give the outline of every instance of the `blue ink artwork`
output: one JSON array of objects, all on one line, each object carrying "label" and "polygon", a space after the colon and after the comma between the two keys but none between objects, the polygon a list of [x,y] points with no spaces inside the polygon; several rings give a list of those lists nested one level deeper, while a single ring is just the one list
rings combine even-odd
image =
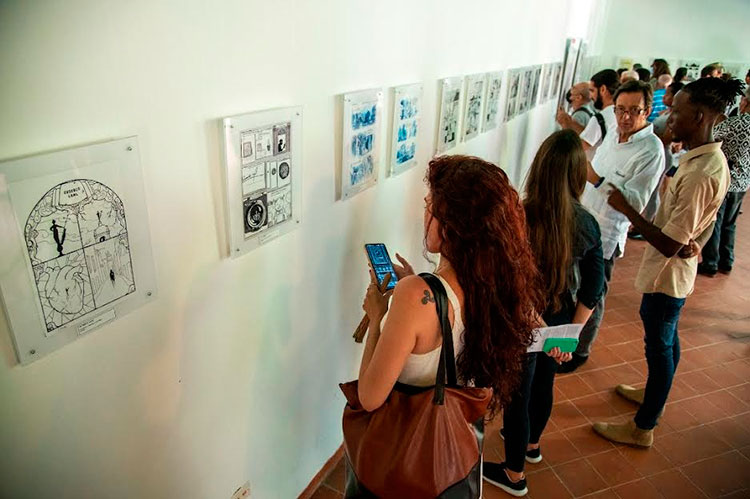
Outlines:
[{"label": "blue ink artwork", "polygon": [[372,156],[365,156],[360,162],[352,164],[350,171],[350,185],[355,186],[361,183],[373,174],[374,168],[373,160]]},{"label": "blue ink artwork", "polygon": [[400,100],[400,120],[404,120],[412,118],[416,116],[418,112],[418,97],[409,98],[405,97]]},{"label": "blue ink artwork", "polygon": [[351,152],[352,156],[363,156],[370,153],[373,147],[374,136],[372,132],[365,133],[360,133],[356,135],[352,138],[351,147]]},{"label": "blue ink artwork", "polygon": [[396,161],[398,164],[402,164],[414,158],[416,150],[416,143],[412,141],[410,145],[405,144],[401,144],[399,148],[396,153]]},{"label": "blue ink artwork", "polygon": [[353,130],[355,130],[373,125],[376,120],[376,105],[375,104],[353,111],[351,115],[352,124],[351,125]]}]

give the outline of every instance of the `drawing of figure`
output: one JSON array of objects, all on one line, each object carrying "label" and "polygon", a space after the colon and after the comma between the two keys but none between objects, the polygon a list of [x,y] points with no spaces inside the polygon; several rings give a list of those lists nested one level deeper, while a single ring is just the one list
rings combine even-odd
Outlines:
[{"label": "drawing of figure", "polygon": [[286,149],[286,145],[283,137],[279,137],[278,146],[278,152],[284,152]]},{"label": "drawing of figure", "polygon": [[111,269],[110,268],[109,276],[113,286],[115,285],[115,274],[113,270]]},{"label": "drawing of figure", "polygon": [[[59,256],[63,256],[63,244],[65,240],[66,229],[57,224],[55,220],[52,220],[52,225],[50,230],[53,232],[53,237],[57,245],[57,249]],[[59,229],[63,228],[62,229],[62,235],[60,235]]]}]

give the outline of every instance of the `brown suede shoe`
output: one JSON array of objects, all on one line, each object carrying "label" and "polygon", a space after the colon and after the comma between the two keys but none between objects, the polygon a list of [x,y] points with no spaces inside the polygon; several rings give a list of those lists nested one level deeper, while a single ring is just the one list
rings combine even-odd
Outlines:
[{"label": "brown suede shoe", "polygon": [[[640,405],[643,403],[645,392],[645,388],[638,389],[626,384],[620,384],[616,386],[615,391],[617,394],[629,401]],[[662,417],[665,411],[666,407],[663,407],[658,416],[660,418]]]},{"label": "brown suede shoe", "polygon": [[638,389],[626,384],[618,384],[615,389],[616,393],[621,396],[627,400],[635,403],[639,405],[643,403],[645,391],[645,388]]},{"label": "brown suede shoe", "polygon": [[653,434],[653,430],[646,430],[638,428],[632,420],[623,424],[605,423],[600,422],[594,423],[593,427],[594,431],[603,437],[611,441],[639,447],[650,447],[653,443],[654,438]]}]

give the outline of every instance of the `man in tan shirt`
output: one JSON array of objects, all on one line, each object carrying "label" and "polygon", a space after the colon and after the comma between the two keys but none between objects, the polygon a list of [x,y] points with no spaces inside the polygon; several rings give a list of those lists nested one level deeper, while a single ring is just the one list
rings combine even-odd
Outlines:
[{"label": "man in tan shirt", "polygon": [[721,151],[721,142],[714,142],[713,125],[742,87],[738,80],[725,81],[711,77],[688,84],[675,96],[668,126],[676,140],[682,140],[689,150],[683,157],[653,223],[648,222],[630,205],[620,191],[613,187],[608,201],[611,206],[625,215],[650,245],[646,248],[636,280],[636,288],[643,293],[640,313],[644,327],[648,377],[645,389],[638,389],[625,385],[616,386],[616,393],[640,405],[634,419],[623,424],[595,423],[594,430],[605,438],[617,442],[646,447],[653,444],[653,431],[666,403],[680,355],[680,349],[677,329],[680,313],[686,298],[692,292],[697,270],[697,256],[701,247],[711,235],[716,214],[727,192],[730,178],[726,159]]}]

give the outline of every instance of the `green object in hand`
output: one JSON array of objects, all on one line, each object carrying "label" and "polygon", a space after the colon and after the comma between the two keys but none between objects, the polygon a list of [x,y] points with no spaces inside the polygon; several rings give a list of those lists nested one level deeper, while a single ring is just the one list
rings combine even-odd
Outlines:
[{"label": "green object in hand", "polygon": [[574,352],[576,350],[579,340],[576,338],[547,338],[544,343],[543,350],[545,353],[549,353],[552,348],[558,347],[562,353]]}]

